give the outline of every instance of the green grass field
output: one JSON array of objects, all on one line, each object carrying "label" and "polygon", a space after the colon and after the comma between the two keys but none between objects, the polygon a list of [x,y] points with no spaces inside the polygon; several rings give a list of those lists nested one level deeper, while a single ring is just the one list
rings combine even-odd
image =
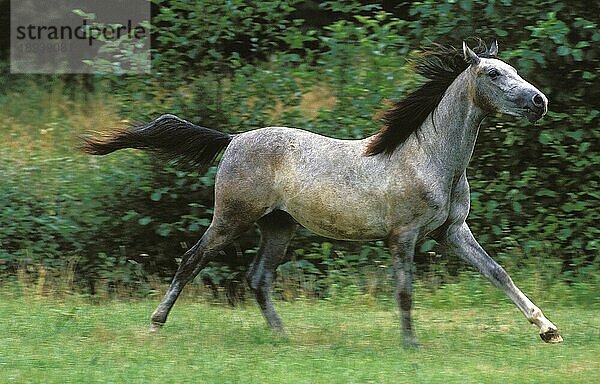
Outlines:
[{"label": "green grass field", "polygon": [[177,303],[166,326],[157,334],[147,333],[148,320],[157,300],[109,301],[93,304],[89,299],[72,296],[61,299],[28,296],[4,292],[0,299],[0,383],[78,383],[97,382],[120,383],[431,383],[593,383],[600,378],[600,310],[577,307],[568,308],[550,305],[543,308],[551,320],[558,324],[566,341],[559,345],[547,345],[540,340],[534,326],[528,324],[512,304],[505,301],[475,306],[426,308],[434,302],[426,298],[416,305],[415,318],[421,349],[417,351],[403,350],[394,306],[388,301],[368,305],[335,304],[325,301],[300,300],[293,303],[279,302],[278,307],[289,331],[289,337],[277,337],[267,330],[258,308],[249,301],[243,308],[231,309],[223,305],[196,302],[188,297]]}]

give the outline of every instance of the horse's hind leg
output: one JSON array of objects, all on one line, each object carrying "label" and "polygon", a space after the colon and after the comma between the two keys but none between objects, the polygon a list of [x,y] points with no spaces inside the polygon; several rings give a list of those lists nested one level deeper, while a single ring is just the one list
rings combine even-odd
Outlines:
[{"label": "horse's hind leg", "polygon": [[237,238],[243,229],[237,225],[236,228],[224,228],[221,226],[214,226],[214,221],[198,242],[184,254],[181,263],[167,292],[159,305],[152,315],[151,331],[154,331],[160,328],[166,321],[169,313],[175,302],[186,284],[194,278],[218,252],[222,250],[228,244]]},{"label": "horse's hind leg", "polygon": [[270,327],[274,330],[279,332],[283,332],[283,327],[282,322],[273,305],[271,294],[272,284],[276,274],[275,270],[285,259],[286,251],[290,240],[296,227],[294,219],[288,214],[282,211],[274,211],[260,219],[258,223],[261,233],[261,242],[258,254],[248,273],[249,282],[264,317]]}]

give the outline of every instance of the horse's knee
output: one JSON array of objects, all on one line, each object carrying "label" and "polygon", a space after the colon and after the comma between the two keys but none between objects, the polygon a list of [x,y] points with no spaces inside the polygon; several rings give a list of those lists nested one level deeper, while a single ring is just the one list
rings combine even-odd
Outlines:
[{"label": "horse's knee", "polygon": [[252,275],[248,275],[248,280],[250,288],[255,291],[263,289],[270,289],[273,278],[273,272],[268,270],[264,266],[253,271]]}]

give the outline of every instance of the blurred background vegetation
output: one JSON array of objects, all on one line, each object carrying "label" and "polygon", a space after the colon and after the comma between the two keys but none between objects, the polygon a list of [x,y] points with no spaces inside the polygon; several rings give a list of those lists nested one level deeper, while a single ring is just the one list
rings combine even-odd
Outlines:
[{"label": "blurred background vegetation", "polygon": [[[501,56],[547,95],[551,104],[547,117],[534,125],[510,117],[489,118],[482,124],[479,141],[468,171],[472,188],[471,227],[482,244],[528,291],[562,293],[565,301],[598,304],[600,275],[598,210],[600,91],[599,13],[586,1],[532,0],[446,1],[248,1],[242,0],[152,1],[152,75],[11,75],[9,64],[9,0],[0,1],[0,279],[37,281],[40,290],[66,289],[93,294],[122,291],[134,295],[154,295],[157,285],[172,278],[178,257],[201,236],[211,219],[214,166],[205,173],[182,171],[132,149],[98,159],[77,153],[77,136],[88,130],[105,130],[171,113],[196,123],[231,133],[272,125],[292,126],[340,138],[361,138],[378,130],[377,112],[419,85],[406,60],[422,46],[435,42],[460,46],[461,40],[473,36],[499,41]],[[367,244],[334,242],[300,229],[289,252],[290,261],[280,268],[277,291],[284,300],[304,295],[331,298],[389,293],[390,258],[381,242]],[[233,301],[243,294],[243,272],[256,252],[257,234],[251,230],[218,261],[205,270],[197,281],[212,284],[216,294],[226,290]],[[443,288],[469,274],[468,269],[426,240],[416,258],[420,284],[429,289]]]}]

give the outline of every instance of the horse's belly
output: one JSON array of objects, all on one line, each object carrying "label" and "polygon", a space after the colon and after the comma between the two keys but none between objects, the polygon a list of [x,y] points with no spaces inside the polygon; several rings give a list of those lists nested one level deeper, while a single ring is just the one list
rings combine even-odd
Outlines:
[{"label": "horse's belly", "polygon": [[376,240],[386,237],[388,231],[385,224],[383,212],[379,212],[375,207],[369,207],[364,204],[360,205],[353,205],[349,203],[331,206],[321,206],[313,201],[309,204],[304,205],[296,204],[291,204],[284,209],[291,214],[298,223],[316,234],[327,237],[340,240]]},{"label": "horse's belly", "polygon": [[381,228],[375,228],[372,226],[360,226],[362,225],[346,226],[341,225],[340,221],[330,221],[309,219],[305,220],[301,219],[296,219],[301,225],[313,232],[321,236],[339,240],[346,240],[365,241],[383,239],[387,233]]}]

